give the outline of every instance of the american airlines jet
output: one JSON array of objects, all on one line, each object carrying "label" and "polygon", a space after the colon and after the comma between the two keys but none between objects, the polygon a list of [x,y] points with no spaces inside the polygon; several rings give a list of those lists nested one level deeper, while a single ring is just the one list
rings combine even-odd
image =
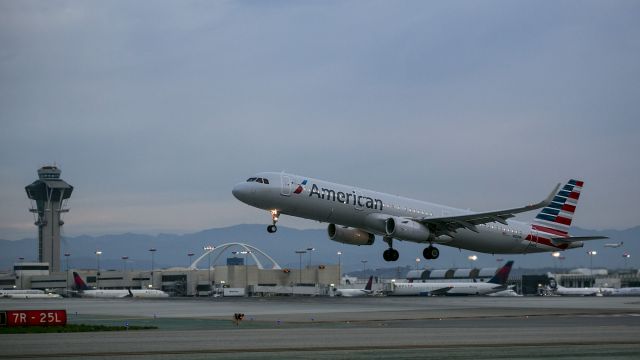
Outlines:
[{"label": "american airlines jet", "polygon": [[[427,259],[436,259],[439,255],[438,244],[492,254],[551,252],[582,247],[584,240],[606,239],[600,236],[572,237],[568,232],[583,185],[583,181],[569,180],[561,189],[559,183],[546,199],[536,204],[496,211],[474,212],[416,200],[403,197],[286,173],[267,172],[257,174],[234,187],[232,193],[239,200],[254,207],[270,211],[273,223],[266,228],[269,233],[277,232],[276,224],[281,214],[304,218],[328,223],[328,235],[330,239],[341,243],[355,245],[372,245],[377,234],[390,246],[382,253],[385,261],[396,261],[400,257],[394,246],[393,239],[428,244],[422,255]],[[507,220],[516,214],[542,208],[532,224]]]}]

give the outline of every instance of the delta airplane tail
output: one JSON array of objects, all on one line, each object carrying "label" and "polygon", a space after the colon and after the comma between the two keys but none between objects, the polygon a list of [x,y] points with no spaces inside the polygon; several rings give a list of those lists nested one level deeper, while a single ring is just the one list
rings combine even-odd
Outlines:
[{"label": "delta airplane tail", "polygon": [[372,291],[372,286],[373,276],[370,276],[366,285],[364,289],[364,290],[368,292]]},{"label": "delta airplane tail", "polygon": [[92,288],[88,287],[81,277],[79,275],[77,272],[73,272],[74,281],[76,289],[80,291],[89,290]]},{"label": "delta airplane tail", "polygon": [[513,261],[508,261],[503,267],[499,269],[496,273],[488,282],[489,283],[497,284],[500,285],[505,286],[507,282],[511,269],[512,269]]}]

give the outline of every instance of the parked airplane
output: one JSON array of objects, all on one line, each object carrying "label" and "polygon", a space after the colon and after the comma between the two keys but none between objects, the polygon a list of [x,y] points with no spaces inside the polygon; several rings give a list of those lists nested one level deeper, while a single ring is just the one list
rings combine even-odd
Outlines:
[{"label": "parked airplane", "polygon": [[613,289],[613,291],[606,295],[617,296],[640,296],[640,287],[628,287],[624,288],[621,288]]},{"label": "parked airplane", "polygon": [[507,289],[506,283],[514,261],[510,261],[500,268],[492,278],[486,282],[478,282],[474,281],[462,282],[405,282],[401,283],[397,282],[393,283],[391,295],[486,295],[502,291]]},{"label": "parked airplane", "polygon": [[77,272],[73,272],[74,280],[78,293],[81,297],[96,298],[124,298],[128,297],[141,298],[153,298],[168,297],[169,295],[163,291],[155,289],[95,289],[88,287]]},{"label": "parked airplane", "polygon": [[623,244],[623,242],[620,242],[616,243],[607,243],[604,245],[605,247],[616,248],[621,247]]},{"label": "parked airplane", "polygon": [[0,297],[6,298],[19,299],[36,299],[57,298],[61,298],[61,296],[57,294],[49,293],[45,293],[44,291],[35,289],[12,289],[6,290],[0,289]]},{"label": "parked airplane", "polygon": [[[269,233],[277,232],[276,224],[281,214],[285,214],[328,223],[328,235],[331,240],[352,245],[372,245],[377,234],[390,246],[383,254],[385,261],[397,261],[400,254],[393,247],[393,239],[430,244],[422,251],[425,259],[437,259],[440,251],[432,244],[439,244],[487,253],[513,253],[554,252],[583,246],[583,240],[606,239],[601,236],[571,237],[568,233],[579,196],[583,186],[583,181],[571,180],[561,188],[559,183],[546,199],[536,204],[509,209],[484,212],[473,212],[354,187],[286,173],[267,172],[258,174],[235,186],[232,192],[237,199],[249,205],[270,211],[273,223],[266,228]],[[542,208],[533,224],[507,220],[516,214]]]},{"label": "parked airplane", "polygon": [[373,295],[372,286],[373,276],[370,277],[364,289],[349,289],[345,288],[340,290],[339,288],[335,289],[335,296],[352,297],[357,297],[369,295]]},{"label": "parked airplane", "polygon": [[604,287],[593,287],[571,288],[565,287],[558,285],[556,281],[552,278],[549,282],[549,286],[552,293],[556,295],[567,296],[597,296],[610,295],[614,292],[614,288]]}]

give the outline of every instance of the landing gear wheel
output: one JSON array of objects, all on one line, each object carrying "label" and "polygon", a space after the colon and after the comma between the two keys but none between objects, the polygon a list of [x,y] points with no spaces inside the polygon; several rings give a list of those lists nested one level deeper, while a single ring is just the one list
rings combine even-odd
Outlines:
[{"label": "landing gear wheel", "polygon": [[433,259],[437,259],[439,256],[439,252],[438,248],[431,246],[429,246],[423,250],[423,255],[425,259],[429,260]]},{"label": "landing gear wheel", "polygon": [[397,261],[399,258],[399,252],[391,247],[383,252],[383,259],[386,261]]},{"label": "landing gear wheel", "polygon": [[267,231],[270,233],[275,233],[277,230],[276,224],[278,220],[280,214],[279,214],[278,210],[271,210],[272,220],[272,225],[270,225],[267,227]]}]

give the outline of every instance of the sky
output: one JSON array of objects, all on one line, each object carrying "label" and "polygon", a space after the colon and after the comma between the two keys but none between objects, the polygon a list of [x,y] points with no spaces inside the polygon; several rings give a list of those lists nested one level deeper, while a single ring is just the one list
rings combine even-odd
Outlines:
[{"label": "sky", "polygon": [[[233,186],[259,171],[283,171],[478,211],[514,207],[543,199],[556,183],[575,177],[586,183],[573,224],[588,229],[622,229],[640,225],[640,139],[640,2],[634,1],[38,1],[0,1],[0,239],[12,240],[37,236],[24,187],[36,179],[39,166],[55,164],[62,169],[62,178],[74,186],[63,234],[184,233],[244,223],[270,223],[270,214],[238,202],[230,193]],[[322,224],[283,216],[279,225],[300,228],[319,228]]]}]

